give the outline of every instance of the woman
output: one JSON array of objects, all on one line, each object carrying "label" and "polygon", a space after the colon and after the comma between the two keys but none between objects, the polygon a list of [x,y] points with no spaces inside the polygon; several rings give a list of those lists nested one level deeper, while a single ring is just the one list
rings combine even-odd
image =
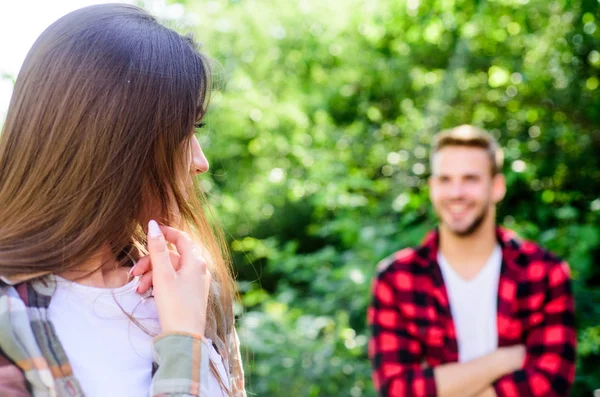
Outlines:
[{"label": "woman", "polygon": [[234,289],[223,238],[203,210],[201,192],[195,190],[192,177],[207,170],[208,164],[194,133],[206,111],[211,86],[209,65],[190,37],[181,37],[136,6],[111,4],[88,7],[68,14],[49,27],[33,45],[18,76],[0,140],[0,272],[3,282],[0,295],[0,396],[245,396],[244,385],[232,307]]}]

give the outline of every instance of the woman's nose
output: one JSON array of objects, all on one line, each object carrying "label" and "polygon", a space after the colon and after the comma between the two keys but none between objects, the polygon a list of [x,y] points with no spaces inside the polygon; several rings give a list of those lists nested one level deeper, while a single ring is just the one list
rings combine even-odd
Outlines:
[{"label": "woman's nose", "polygon": [[191,174],[196,175],[205,172],[209,169],[209,164],[195,135],[192,139],[191,149],[192,151],[192,160],[190,166],[190,170]]}]

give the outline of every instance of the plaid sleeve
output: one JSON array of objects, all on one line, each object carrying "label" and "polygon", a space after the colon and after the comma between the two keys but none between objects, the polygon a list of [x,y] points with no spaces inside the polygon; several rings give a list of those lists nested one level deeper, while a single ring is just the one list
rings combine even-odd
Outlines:
[{"label": "plaid sleeve", "polygon": [[542,307],[531,316],[531,323],[535,324],[526,337],[527,356],[523,369],[516,371],[501,378],[493,384],[498,397],[528,396],[543,396],[552,397],[567,396],[574,380],[575,369],[576,334],[574,324],[574,303],[569,275],[568,265],[564,262],[550,268],[547,281],[548,288]]},{"label": "plaid sleeve", "polygon": [[166,333],[156,337],[153,342],[154,358],[158,368],[152,379],[150,397],[168,397],[208,396],[209,356],[209,342],[200,336],[186,333]]},{"label": "plaid sleeve", "polygon": [[390,276],[390,272],[385,271],[379,274],[374,282],[372,291],[373,295],[372,303],[368,310],[368,321],[370,325],[372,334],[369,343],[369,355],[373,368],[373,379],[375,387],[380,396],[391,397],[435,397],[437,393],[434,377],[433,369],[422,367],[423,356],[422,347],[419,341],[408,332],[407,325],[399,308],[398,302],[395,298],[395,291],[393,281]]}]

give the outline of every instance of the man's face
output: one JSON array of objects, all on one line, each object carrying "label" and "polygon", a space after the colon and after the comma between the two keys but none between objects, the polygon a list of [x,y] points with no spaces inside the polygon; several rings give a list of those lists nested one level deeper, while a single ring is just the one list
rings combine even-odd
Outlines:
[{"label": "man's face", "polygon": [[429,181],[430,189],[430,198],[436,212],[440,218],[441,226],[458,236],[468,236],[475,232],[490,216],[494,216],[495,204],[503,198],[505,191],[505,180],[501,174],[491,177],[491,161],[484,149],[479,148],[456,146],[447,146],[435,153],[432,162],[432,175]]}]

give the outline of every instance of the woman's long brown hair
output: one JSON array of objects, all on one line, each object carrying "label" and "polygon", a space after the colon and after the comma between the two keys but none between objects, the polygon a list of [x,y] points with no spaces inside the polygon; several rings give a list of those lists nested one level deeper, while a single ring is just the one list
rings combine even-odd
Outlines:
[{"label": "woman's long brown hair", "polygon": [[227,252],[222,233],[211,217],[203,195],[191,185],[191,192],[180,183],[189,173],[189,142],[196,124],[206,112],[211,85],[209,64],[192,39],[165,27],[139,7],[113,4],[87,7],[71,13],[51,25],[38,39],[27,56],[18,76],[0,139],[0,277],[33,276],[74,270],[108,244],[114,254],[131,253],[134,246],[144,247],[146,243],[142,226],[149,208],[162,215],[160,222],[186,229],[208,250],[209,268],[218,291],[210,295],[207,335],[228,342],[233,326],[232,304],[234,289]]}]

